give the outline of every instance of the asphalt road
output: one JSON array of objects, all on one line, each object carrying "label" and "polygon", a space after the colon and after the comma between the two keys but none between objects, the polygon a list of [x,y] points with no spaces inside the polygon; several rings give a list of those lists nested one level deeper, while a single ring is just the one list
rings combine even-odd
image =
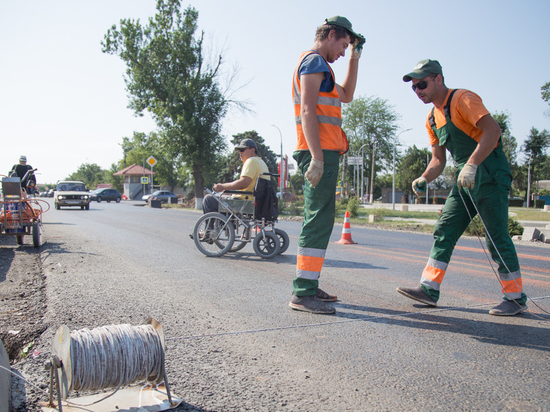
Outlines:
[{"label": "asphalt road", "polygon": [[[151,315],[162,324],[166,338],[167,374],[174,394],[184,400],[184,410],[225,411],[546,411],[550,410],[550,316],[529,301],[529,312],[512,318],[492,317],[486,312],[501,299],[499,284],[478,240],[461,239],[446,276],[438,308],[427,308],[396,293],[396,287],[417,285],[433,239],[428,235],[351,227],[356,245],[338,245],[342,226],[335,226],[319,285],[326,291],[338,295],[336,316],[314,315],[291,310],[288,305],[295,268],[297,240],[300,222],[280,222],[277,226],[289,233],[291,246],[285,254],[268,261],[258,258],[249,244],[241,252],[218,258],[207,258],[197,250],[188,235],[201,214],[191,211],[147,208],[136,202],[92,204],[89,211],[74,209],[51,210],[44,215],[42,265],[46,277],[47,321],[50,326],[41,339],[44,347],[48,346],[58,326],[65,324],[72,330],[126,323],[137,325]],[[518,245],[526,292],[545,310],[550,312],[550,249]]]}]

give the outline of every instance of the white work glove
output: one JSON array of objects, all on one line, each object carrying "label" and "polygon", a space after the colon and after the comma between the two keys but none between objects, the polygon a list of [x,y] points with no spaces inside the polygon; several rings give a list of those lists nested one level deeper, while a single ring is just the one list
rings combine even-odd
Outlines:
[{"label": "white work glove", "polygon": [[422,176],[414,180],[412,184],[412,188],[416,195],[420,197],[422,194],[426,192],[427,180],[426,178]]},{"label": "white work glove", "polygon": [[460,173],[457,180],[458,188],[461,189],[462,187],[466,188],[473,189],[475,185],[475,179],[478,166],[472,163],[466,163]]},{"label": "white work glove", "polygon": [[312,158],[308,169],[305,174],[305,178],[307,179],[310,184],[312,188],[315,188],[318,184],[322,177],[324,172],[324,162],[316,159]]},{"label": "white work glove", "polygon": [[352,46],[351,47],[351,59],[360,59],[363,47],[366,42],[365,36],[359,35]]}]

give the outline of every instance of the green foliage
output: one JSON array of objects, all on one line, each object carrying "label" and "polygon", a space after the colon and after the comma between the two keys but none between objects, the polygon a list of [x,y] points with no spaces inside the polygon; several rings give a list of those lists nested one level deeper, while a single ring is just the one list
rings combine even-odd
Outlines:
[{"label": "green foliage", "polygon": [[[182,164],[175,159],[166,151],[159,133],[155,132],[148,134],[138,132],[134,132],[132,138],[124,137],[121,145],[124,157],[119,163],[119,170],[131,165],[136,164],[147,168],[148,166],[144,161],[152,155],[157,161],[153,169],[156,174],[154,177],[154,184],[157,185],[169,186],[172,190],[177,186],[186,188],[189,182],[189,171],[186,165]],[[216,165],[214,153],[212,163]]]},{"label": "green foliage", "polygon": [[511,135],[511,117],[509,113],[505,112],[499,112],[497,111],[492,114],[493,119],[498,123],[501,129],[502,133],[501,138],[502,146],[505,156],[506,154],[513,176],[518,166],[517,163],[517,142],[515,137]]},{"label": "green foliage", "polygon": [[524,230],[523,226],[516,220],[509,216],[508,221],[508,228],[510,236],[511,237],[518,235],[522,235]]},{"label": "green foliage", "polygon": [[105,180],[105,171],[101,167],[96,164],[89,164],[87,163],[80,166],[77,171],[68,176],[67,180],[76,180],[81,181],[85,183],[88,189],[92,189],[96,187],[98,183],[103,183]]},{"label": "green foliage", "polygon": [[407,149],[404,156],[399,163],[398,172],[396,179],[396,183],[406,195],[413,195],[414,193],[412,189],[412,183],[416,178],[420,177],[427,167],[427,157],[431,153],[426,149],[418,149],[415,144]]},{"label": "green foliage", "polygon": [[[126,85],[129,96],[129,107],[141,116],[145,110],[149,112],[161,130],[159,136],[167,158],[175,162],[186,163],[194,178],[196,197],[203,197],[204,176],[210,168],[215,154],[224,150],[225,143],[221,133],[221,122],[227,111],[230,100],[226,98],[218,83],[222,59],[220,54],[211,64],[204,58],[204,32],[196,36],[198,13],[192,6],[180,12],[180,0],[157,0],[157,12],[147,26],[142,26],[139,20],[126,19],[120,20],[120,29],[115,24],[107,32],[102,43],[102,52],[119,56],[126,64]],[[173,162],[166,167],[175,167]]]},{"label": "green foliage", "polygon": [[[257,154],[266,164],[271,173],[278,173],[278,160],[276,154],[265,144],[265,140],[255,131],[249,131],[233,135],[231,142],[236,147],[243,139],[251,139],[255,141],[258,148]],[[242,161],[240,160],[238,151],[232,150],[228,155],[223,157],[222,162],[223,165],[218,178],[217,182],[230,182],[236,180],[238,174],[242,167]]]},{"label": "green foliage", "polygon": [[[359,156],[364,154],[364,176],[370,178],[374,176],[376,182],[376,172],[383,170],[389,171],[392,167],[394,142],[396,131],[398,127],[397,122],[400,117],[387,100],[375,96],[368,97],[360,96],[344,107],[343,112],[343,128],[350,142],[348,156]],[[353,182],[353,172],[347,172],[354,167],[346,167],[345,177],[348,182]],[[372,172],[373,158],[374,156],[374,174]],[[364,145],[363,151],[359,149]]]},{"label": "green foliage", "polygon": [[529,135],[525,141],[523,146],[523,150],[526,156],[526,164],[528,167],[529,159],[531,164],[530,168],[532,181],[540,180],[548,174],[545,173],[549,172],[550,166],[550,161],[546,153],[547,150],[550,146],[550,133],[545,129],[539,132],[536,128],[532,127]]},{"label": "green foliage", "polygon": [[[474,236],[485,237],[486,235],[485,229],[479,215],[476,215],[464,233],[470,236]],[[508,219],[508,228],[510,237],[517,235],[521,235],[524,229],[518,221],[509,216]]]},{"label": "green foliage", "polygon": [[508,203],[509,207],[522,207],[524,202],[524,200],[522,199],[508,199]]},{"label": "green foliage", "polygon": [[305,184],[305,177],[300,173],[302,172],[298,171],[296,173],[290,176],[290,178],[291,184],[295,194],[298,195],[303,195],[303,188]]},{"label": "green foliage", "polygon": [[289,214],[292,215],[299,216],[303,214],[304,203],[303,199],[298,198],[294,201],[289,203],[287,209]]},{"label": "green foliage", "polygon": [[356,196],[350,198],[347,205],[347,211],[349,211],[350,217],[351,218],[357,218],[358,216],[358,212],[359,202]]},{"label": "green foliage", "polygon": [[546,84],[541,87],[541,95],[543,100],[550,104],[550,82],[547,82]]}]

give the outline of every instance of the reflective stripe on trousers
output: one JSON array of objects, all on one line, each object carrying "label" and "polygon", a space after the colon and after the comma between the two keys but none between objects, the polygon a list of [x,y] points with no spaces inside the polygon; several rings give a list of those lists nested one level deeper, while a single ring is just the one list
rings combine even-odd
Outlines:
[{"label": "reflective stripe on trousers", "polygon": [[[427,287],[430,291],[440,292],[440,287],[446,272],[448,264],[434,259],[430,258],[422,274],[421,281],[421,285]],[[516,271],[503,273],[498,272],[503,294],[512,299],[522,299],[522,282],[520,269]],[[429,293],[430,296],[434,298],[438,297],[438,293]]]},{"label": "reflective stripe on trousers", "polygon": [[302,247],[298,247],[298,251],[297,262],[296,277],[299,278],[313,280],[318,280],[324,261],[326,250]]}]

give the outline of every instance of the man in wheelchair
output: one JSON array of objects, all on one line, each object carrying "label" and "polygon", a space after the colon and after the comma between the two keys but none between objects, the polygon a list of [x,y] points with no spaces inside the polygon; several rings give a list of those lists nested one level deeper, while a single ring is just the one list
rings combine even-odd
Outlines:
[{"label": "man in wheelchair", "polygon": [[[268,167],[262,159],[257,155],[257,146],[254,140],[250,139],[244,139],[235,148],[236,152],[238,149],[240,159],[243,163],[242,171],[239,179],[228,183],[217,183],[213,186],[214,192],[232,191],[254,192],[256,182],[258,178],[264,179],[270,181],[270,176],[259,176],[263,173],[269,173]],[[217,212],[219,203],[212,195],[208,194],[203,198],[203,211],[205,214],[211,212]],[[249,195],[242,195],[234,194],[233,197],[245,200],[253,200],[253,197]]]}]

